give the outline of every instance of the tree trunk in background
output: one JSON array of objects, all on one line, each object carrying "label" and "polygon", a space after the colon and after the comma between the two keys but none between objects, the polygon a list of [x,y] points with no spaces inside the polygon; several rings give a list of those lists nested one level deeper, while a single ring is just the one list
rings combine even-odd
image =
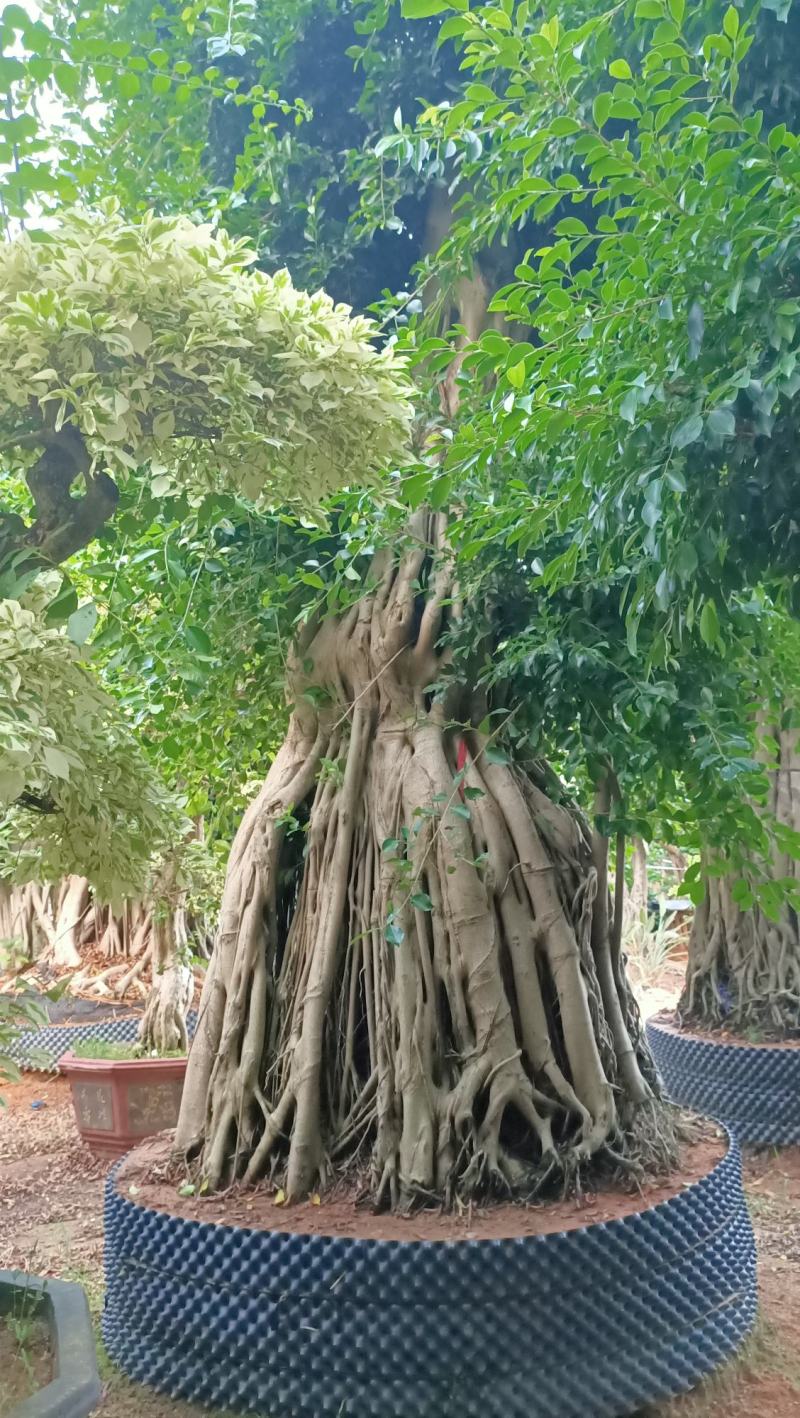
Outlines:
[{"label": "tree trunk in background", "polygon": [[[800,1029],[800,925],[796,911],[783,904],[776,920],[771,920],[758,908],[742,911],[732,899],[730,878],[709,878],[705,900],[697,908],[690,937],[687,979],[678,1010],[688,1018],[711,1024],[726,1022],[740,1029],[751,1027],[783,1035]],[[800,832],[800,758],[797,731],[771,731],[780,746],[777,767],[770,775],[771,789],[767,809],[781,823]],[[792,879],[800,885],[800,862],[781,853],[774,858],[772,876],[776,881]]]},{"label": "tree trunk in background", "polygon": [[211,1187],[270,1176],[280,1180],[289,1199],[301,1198],[345,1169],[368,1171],[375,1201],[399,1205],[434,1196],[447,1202],[492,1193],[528,1197],[593,1165],[597,1170],[665,1164],[671,1156],[671,1135],[634,1002],[610,936],[606,852],[544,764],[525,772],[492,750],[476,727],[485,710],[458,688],[435,697],[425,687],[440,679],[447,660],[440,638],[459,606],[446,555],[444,517],[417,515],[404,554],[377,553],[368,580],[377,588],[339,618],[311,625],[301,634],[289,676],[294,709],[286,737],[256,801],[249,807],[232,848],[217,939],[203,990],[197,1035],[190,1055],[177,1141]]},{"label": "tree trunk in background", "polygon": [[192,999],[194,984],[193,972],[185,960],[188,943],[185,909],[182,905],[164,914],[154,911],[152,925],[152,984],[138,1034],[139,1041],[147,1052],[155,1051],[160,1054],[188,1050],[186,1015]]},{"label": "tree trunk in background", "polygon": [[14,945],[26,962],[34,960],[37,953],[38,935],[36,899],[40,889],[34,882],[19,887],[4,881],[0,887],[0,942]]},{"label": "tree trunk in background", "polygon": [[54,963],[76,969],[80,966],[81,960],[79,945],[84,919],[90,908],[90,894],[87,880],[78,876],[70,876],[60,901],[56,921],[56,933],[54,949]]},{"label": "tree trunk in background", "polygon": [[[73,985],[121,1000],[131,991],[148,1000],[149,992],[141,977],[152,966],[156,1000],[152,1012],[154,1020],[160,1020],[156,1032],[173,1040],[185,1037],[185,1022],[182,1030],[170,1018],[171,1010],[194,991],[187,983],[185,961],[177,973],[170,973],[168,955],[170,939],[179,943],[181,952],[195,932],[199,951],[210,959],[211,945],[204,920],[190,920],[184,907],[179,908],[170,932],[156,939],[151,908],[142,902],[128,902],[116,913],[92,899],[88,882],[74,876],[55,885],[29,883],[20,886],[0,883],[0,942],[15,942],[24,959],[34,962],[38,959],[70,969]],[[87,947],[99,947],[109,964],[99,974],[92,973],[85,954]],[[180,1043],[169,1043],[168,1049],[181,1047]]]},{"label": "tree trunk in background", "polygon": [[677,894],[680,889],[688,866],[688,860],[685,854],[678,848],[668,844],[664,849],[671,862],[675,869],[675,893]]},{"label": "tree trunk in background", "polygon": [[648,887],[648,856],[646,843],[639,837],[631,837],[631,886],[625,895],[623,932],[625,936],[647,925]]}]

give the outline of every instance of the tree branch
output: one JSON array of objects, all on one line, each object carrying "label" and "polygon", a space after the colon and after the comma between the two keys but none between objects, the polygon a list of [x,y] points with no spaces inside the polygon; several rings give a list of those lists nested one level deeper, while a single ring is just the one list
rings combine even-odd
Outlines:
[{"label": "tree branch", "polygon": [[[44,451],[25,476],[33,499],[36,518],[25,534],[25,542],[51,563],[58,564],[92,541],[112,515],[117,505],[119,492],[111,477],[103,471],[91,474],[91,461],[82,436],[75,428],[64,427],[57,433],[45,430],[35,436],[37,443],[44,445]],[[72,495],[72,485],[81,474],[87,488],[82,497]]]}]

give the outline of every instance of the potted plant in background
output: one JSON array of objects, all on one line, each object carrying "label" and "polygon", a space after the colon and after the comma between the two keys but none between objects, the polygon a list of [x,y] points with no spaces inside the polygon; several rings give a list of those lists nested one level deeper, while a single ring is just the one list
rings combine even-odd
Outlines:
[{"label": "potted plant in background", "polygon": [[187,1061],[186,1051],[173,1051],[159,1055],[155,1050],[148,1053],[140,1042],[130,1044],[89,1040],[69,1051],[60,1059],[60,1069],[69,1081],[78,1129],[84,1142],[97,1157],[104,1159],[118,1158],[143,1138],[175,1126],[178,1116]]}]

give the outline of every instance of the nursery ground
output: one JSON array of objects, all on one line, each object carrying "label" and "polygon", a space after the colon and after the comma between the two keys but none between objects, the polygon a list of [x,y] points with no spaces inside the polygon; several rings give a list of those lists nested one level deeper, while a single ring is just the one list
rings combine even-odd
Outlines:
[{"label": "nursery ground", "polygon": [[[102,1303],[102,1204],[103,1168],[89,1157],[76,1133],[66,1081],[56,1077],[29,1074],[18,1084],[4,1087],[7,1108],[0,1113],[0,1267],[17,1268],[79,1281],[85,1286],[96,1321]],[[648,1410],[647,1418],[783,1418],[800,1418],[800,1147],[782,1150],[750,1151],[745,1160],[747,1191],[758,1239],[762,1313],[759,1330],[743,1354],[694,1395]],[[104,1395],[96,1418],[208,1418],[208,1410],[174,1401],[126,1382],[100,1353]],[[647,1013],[663,1004],[661,998],[646,999]]]}]

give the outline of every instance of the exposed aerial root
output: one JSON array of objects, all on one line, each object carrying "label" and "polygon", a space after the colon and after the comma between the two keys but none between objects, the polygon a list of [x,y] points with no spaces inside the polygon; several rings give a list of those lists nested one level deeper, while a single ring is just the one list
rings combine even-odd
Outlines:
[{"label": "exposed aerial root", "polygon": [[[750,1028],[778,1038],[800,1034],[800,916],[788,903],[780,906],[776,919],[771,919],[757,906],[743,911],[733,899],[731,878],[709,876],[705,898],[696,911],[690,941],[686,983],[678,1011],[688,1019],[712,1026],[724,1023],[741,1033]],[[765,809],[781,824],[796,831],[800,828],[800,757],[795,730],[782,729],[766,720],[761,725],[778,748],[770,774],[771,790]],[[773,865],[774,880],[781,882],[800,882],[800,863],[787,855],[776,855]]]},{"label": "exposed aerial root", "polygon": [[454,599],[440,518],[419,516],[400,558],[379,552],[372,568],[373,591],[342,617],[310,626],[298,647],[292,673],[293,714],[285,742],[242,825],[232,851],[216,947],[207,973],[176,1143],[211,1187],[269,1177],[282,1186],[289,1200],[306,1196],[342,1170],[368,1167],[375,1203],[395,1207],[435,1198],[449,1205],[484,1195],[526,1197],[592,1170],[665,1165],[671,1154],[671,1131],[633,1001],[609,932],[608,890],[592,831],[574,807],[549,795],[554,775],[542,764],[523,772],[494,751],[474,725],[483,715],[456,691],[436,697],[425,690],[443,671],[442,636]]}]

